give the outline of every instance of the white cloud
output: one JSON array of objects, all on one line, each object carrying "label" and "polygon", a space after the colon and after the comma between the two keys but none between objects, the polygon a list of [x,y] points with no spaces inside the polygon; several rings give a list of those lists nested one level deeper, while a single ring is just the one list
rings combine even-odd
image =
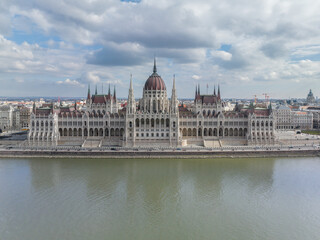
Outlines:
[{"label": "white cloud", "polygon": [[87,72],[86,74],[85,72],[83,79],[84,77],[84,80],[94,83],[99,83],[100,81],[100,77],[96,74],[98,73],[92,72]]},{"label": "white cloud", "polygon": [[[127,95],[126,83],[131,72],[136,79],[134,84],[142,86],[151,69],[153,55],[156,54],[159,66],[159,72],[168,83],[173,73],[177,73],[177,86],[189,81],[199,80],[204,83],[220,82],[227,85],[239,84],[240,89],[242,85],[246,91],[242,92],[228,88],[226,94],[240,94],[244,97],[252,87],[261,88],[276,88],[272,84],[276,83],[281,85],[307,82],[320,89],[319,79],[320,41],[319,31],[320,17],[317,11],[320,7],[320,1],[307,0],[302,2],[297,0],[287,1],[245,1],[229,0],[225,1],[189,0],[145,0],[138,3],[131,3],[109,0],[80,0],[75,4],[74,0],[57,1],[53,0],[40,1],[4,0],[0,4],[0,73],[0,77],[7,75],[12,79],[19,75],[28,74],[29,78],[43,76],[47,82],[55,83],[59,79],[79,79],[80,84],[85,82],[98,83],[104,82],[119,83],[123,88],[123,96]],[[25,33],[29,37],[36,34],[38,38],[51,39],[44,42],[19,43],[9,39],[15,39],[8,34],[14,30]],[[230,50],[223,51],[219,48],[224,44],[231,45]],[[180,93],[183,97],[192,96],[192,92],[185,91]],[[296,87],[301,90],[301,86],[292,86],[288,91]],[[24,78],[25,82],[20,84],[28,84],[28,78]]]},{"label": "white cloud", "polygon": [[217,57],[225,61],[230,61],[232,58],[232,54],[228,52],[224,51],[211,51],[211,55],[215,57]]},{"label": "white cloud", "polygon": [[66,85],[75,86],[84,87],[85,85],[80,83],[80,82],[76,80],[67,79],[63,81],[59,80],[61,81],[57,81],[57,84],[62,85]]},{"label": "white cloud", "polygon": [[192,78],[192,79],[197,80],[201,79],[201,76],[197,75],[193,75]]}]

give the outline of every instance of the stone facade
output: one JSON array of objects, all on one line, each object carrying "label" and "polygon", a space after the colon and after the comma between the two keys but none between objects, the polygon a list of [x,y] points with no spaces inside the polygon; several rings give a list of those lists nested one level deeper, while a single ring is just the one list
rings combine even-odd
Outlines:
[{"label": "stone facade", "polygon": [[31,117],[29,137],[29,144],[34,145],[80,145],[84,147],[109,147],[113,146],[134,147],[173,147],[197,145],[214,147],[223,144],[273,144],[275,127],[273,115],[271,109],[256,109],[252,108],[244,110],[224,111],[220,93],[220,87],[211,95],[201,95],[199,86],[197,86],[193,108],[179,107],[176,91],[175,76],[173,80],[173,86],[169,100],[165,83],[157,72],[156,64],[155,62],[153,72],[149,77],[144,85],[142,98],[136,102],[131,77],[127,103],[124,109],[119,110],[115,89],[112,96],[109,89],[108,94],[97,94],[91,95],[88,88],[87,102],[84,111],[79,111],[76,105],[71,107],[62,107],[54,109],[53,105],[40,108],[34,108]]},{"label": "stone facade", "polygon": [[19,109],[20,121],[20,127],[23,129],[29,129],[29,127],[31,111],[30,111],[31,109],[26,107],[22,107]]},{"label": "stone facade", "polygon": [[3,132],[8,131],[13,129],[13,121],[14,109],[12,106],[8,105],[2,105],[4,106],[0,106],[0,128],[1,132]]},{"label": "stone facade", "polygon": [[279,106],[273,111],[276,119],[276,129],[280,131],[285,131],[297,129],[305,130],[309,130],[313,128],[313,115],[311,112],[301,111],[292,111],[290,107],[285,104],[286,105],[281,105]]}]

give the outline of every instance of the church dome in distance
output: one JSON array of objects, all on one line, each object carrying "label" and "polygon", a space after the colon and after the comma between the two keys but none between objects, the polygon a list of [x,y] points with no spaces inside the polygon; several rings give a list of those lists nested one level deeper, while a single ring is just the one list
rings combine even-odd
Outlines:
[{"label": "church dome in distance", "polygon": [[153,73],[147,80],[144,87],[145,90],[166,90],[166,87],[164,82],[162,78],[157,74],[156,62],[154,59],[154,64]]}]

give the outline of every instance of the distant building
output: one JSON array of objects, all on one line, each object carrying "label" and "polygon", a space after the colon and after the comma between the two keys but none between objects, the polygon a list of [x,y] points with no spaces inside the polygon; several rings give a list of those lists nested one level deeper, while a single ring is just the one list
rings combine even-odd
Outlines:
[{"label": "distant building", "polygon": [[313,128],[313,115],[311,112],[301,111],[300,112],[297,108],[297,111],[292,111],[292,108],[291,108],[286,104],[278,106],[274,111],[274,114],[276,118],[276,129],[281,131],[285,131],[289,130],[298,129],[308,130]]},{"label": "distant building", "polygon": [[306,101],[308,104],[312,104],[315,103],[315,99],[311,89],[310,90],[307,96]]},{"label": "distant building", "polygon": [[25,129],[29,129],[30,117],[31,113],[31,109],[27,107],[22,107],[19,109],[20,117],[20,128]]},{"label": "distant building", "polygon": [[15,130],[20,130],[20,109],[16,108],[15,107],[12,113],[12,128]]},{"label": "distant building", "polygon": [[4,106],[0,106],[0,132],[4,132],[7,131],[12,130],[13,126],[13,116],[14,108],[10,105],[2,105]]},{"label": "distant building", "polygon": [[293,124],[294,128],[298,129],[309,130],[313,129],[313,114],[309,112],[295,111],[293,113],[292,111],[293,118],[292,116]]},{"label": "distant building", "polygon": [[276,129],[282,131],[290,130],[294,128],[293,121],[293,117],[291,109],[287,104],[282,104],[274,109],[274,114],[276,118]]}]

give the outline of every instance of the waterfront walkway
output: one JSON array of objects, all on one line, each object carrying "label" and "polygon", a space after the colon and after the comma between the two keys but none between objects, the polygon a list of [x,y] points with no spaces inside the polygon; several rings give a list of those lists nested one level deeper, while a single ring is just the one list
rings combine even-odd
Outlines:
[{"label": "waterfront walkway", "polygon": [[45,146],[23,147],[12,146],[8,147],[0,147],[0,156],[40,156],[73,157],[128,157],[126,158],[135,157],[168,157],[172,156],[175,157],[180,156],[184,157],[205,156],[207,157],[212,156],[222,157],[226,156],[230,157],[263,157],[286,156],[320,156],[320,145],[281,146],[240,146],[238,147],[234,146],[214,148],[196,147],[170,148],[142,148],[112,147],[90,148],[85,148],[73,146],[43,147]]}]

